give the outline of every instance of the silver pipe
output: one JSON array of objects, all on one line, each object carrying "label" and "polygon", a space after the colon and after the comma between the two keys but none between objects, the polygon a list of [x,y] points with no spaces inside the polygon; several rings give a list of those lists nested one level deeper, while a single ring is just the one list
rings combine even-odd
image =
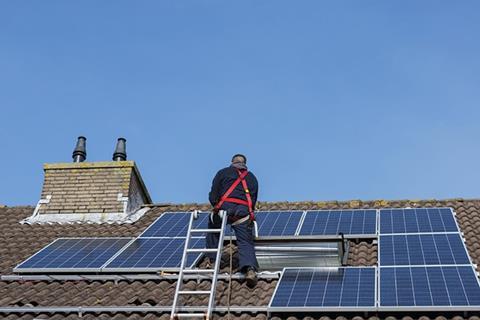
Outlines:
[{"label": "silver pipe", "polygon": [[[122,274],[120,275],[6,275],[0,276],[0,281],[76,281],[80,280],[101,281],[110,281],[133,280],[178,280],[178,274],[163,275],[155,274],[132,275],[126,274]],[[279,279],[280,277],[280,272],[259,272],[256,276],[260,279],[266,280]],[[205,279],[210,279],[210,276],[194,275],[184,275],[184,279],[190,280]],[[232,275],[232,279],[237,280],[241,280],[245,278],[245,275],[241,273],[236,273]],[[231,277],[226,273],[218,274],[218,280],[226,280]]]},{"label": "silver pipe", "polygon": [[[134,306],[136,307],[128,306],[95,307],[81,306],[76,307],[0,307],[0,313],[99,313],[103,312],[114,313],[125,313],[140,312],[144,313],[151,312],[170,312],[172,307],[166,306]],[[229,308],[231,312],[249,312],[254,313],[263,312],[267,312],[268,306],[257,307],[247,306],[232,306]],[[203,311],[205,307],[190,307],[188,308],[178,308],[182,311],[192,312],[199,311]],[[215,307],[214,312],[228,312],[228,307]]]}]

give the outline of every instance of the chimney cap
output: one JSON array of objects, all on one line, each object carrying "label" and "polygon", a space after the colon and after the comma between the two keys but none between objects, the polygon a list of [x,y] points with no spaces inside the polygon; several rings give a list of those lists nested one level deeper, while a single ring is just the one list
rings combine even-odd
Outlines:
[{"label": "chimney cap", "polygon": [[82,136],[77,137],[77,142],[74,150],[72,154],[73,161],[76,162],[82,162],[86,160],[86,154],[87,156],[86,149],[86,137]]},{"label": "chimney cap", "polygon": [[126,145],[126,139],[122,137],[121,137],[117,139],[117,142],[115,150],[113,154],[112,160],[115,161],[125,161],[127,160]]}]

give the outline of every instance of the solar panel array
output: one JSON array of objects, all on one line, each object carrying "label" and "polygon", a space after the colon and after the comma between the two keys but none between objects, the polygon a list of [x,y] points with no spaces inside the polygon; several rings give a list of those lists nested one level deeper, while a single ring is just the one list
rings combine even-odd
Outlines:
[{"label": "solar panel array", "polygon": [[283,273],[272,299],[269,307],[272,312],[278,311],[299,312],[308,310],[312,311],[316,310],[321,311],[336,310],[340,311],[359,310],[374,310],[376,306],[376,280],[376,271],[374,267],[343,267],[339,268],[318,268],[296,269],[284,269]]},{"label": "solar panel array", "polygon": [[[137,239],[125,238],[94,238],[72,239],[58,239],[16,267],[13,271],[27,273],[62,272],[155,272],[161,270],[169,271],[178,270],[181,262],[191,212],[179,212],[175,213],[165,213],[155,220]],[[198,219],[194,221],[194,228],[207,228],[208,214],[200,214]],[[205,248],[205,237],[201,236],[193,239],[190,248]],[[187,266],[191,266],[199,260],[201,253],[188,253]]]},{"label": "solar panel array", "polygon": [[[361,212],[357,211],[329,212],[307,212],[299,235],[332,234],[344,231],[351,234],[358,232],[377,234],[373,217],[379,217],[379,254],[378,267],[346,267],[335,269],[325,269],[307,268],[297,269],[285,268],[270,304],[270,312],[330,311],[375,310],[381,311],[424,310],[480,310],[480,287],[478,277],[472,264],[455,220],[453,211],[449,208],[417,208],[413,209],[381,209],[378,215],[365,209],[363,217],[364,224],[359,223]],[[377,292],[376,280],[379,284]]]},{"label": "solar panel array", "polygon": [[461,310],[480,309],[480,287],[477,275],[469,257],[462,237],[456,223],[453,211],[449,208],[417,208],[413,209],[381,209],[379,215],[380,223],[379,246],[379,279],[380,285],[378,301],[379,310]]},{"label": "solar panel array", "polygon": [[[97,272],[101,271],[110,272],[134,272],[177,269],[180,264],[191,212],[167,212],[158,217],[134,242],[126,238],[106,241],[104,238],[59,240],[49,245],[43,250],[15,268],[15,272],[47,272],[51,271],[74,272]],[[375,234],[376,226],[376,210],[324,210],[322,211],[260,211],[256,213],[256,218],[259,237],[272,238],[337,235],[341,233],[348,235],[366,235]],[[208,228],[209,213],[199,214],[199,219],[194,220],[194,228]],[[189,255],[188,265],[192,264],[200,258],[201,252]],[[200,240],[193,245],[205,244],[205,234],[198,234]]]}]

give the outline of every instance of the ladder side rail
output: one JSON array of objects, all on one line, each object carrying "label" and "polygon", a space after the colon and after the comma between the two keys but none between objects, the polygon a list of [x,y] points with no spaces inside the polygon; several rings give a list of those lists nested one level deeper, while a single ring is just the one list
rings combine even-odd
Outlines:
[{"label": "ladder side rail", "polygon": [[212,279],[211,287],[210,289],[211,291],[208,304],[207,315],[207,320],[211,318],[214,302],[215,304],[216,288],[217,280],[221,262],[221,259],[223,251],[224,237],[227,219],[228,219],[226,212],[227,211],[223,211],[222,223],[219,238],[218,246],[218,250],[216,256],[215,264],[214,268],[215,268]]},{"label": "ladder side rail", "polygon": [[171,319],[175,319],[176,312],[178,301],[179,295],[179,291],[180,293],[183,282],[183,270],[184,270],[187,259],[188,254],[188,250],[191,236],[191,231],[193,224],[195,213],[196,212],[192,212],[190,218],[187,234],[187,236],[185,240],[185,244],[183,253],[179,272],[179,276],[177,280],[176,290],[175,292],[171,315]]}]

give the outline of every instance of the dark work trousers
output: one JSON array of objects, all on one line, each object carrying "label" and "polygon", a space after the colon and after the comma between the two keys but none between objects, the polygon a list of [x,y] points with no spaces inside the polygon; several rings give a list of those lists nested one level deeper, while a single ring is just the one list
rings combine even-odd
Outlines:
[{"label": "dark work trousers", "polygon": [[[245,272],[249,267],[258,270],[258,265],[255,253],[253,227],[253,223],[249,220],[245,221],[245,222],[232,226],[236,237],[239,254],[239,266],[241,271]],[[206,244],[207,248],[218,248],[219,234],[217,233],[208,233],[206,239]],[[231,216],[231,213],[237,213],[238,218],[248,215],[248,210],[241,212],[237,210],[227,210],[227,216]],[[218,219],[219,223],[215,224],[209,219],[208,228],[221,228],[220,219]],[[208,253],[207,255],[213,262],[215,259],[215,253]],[[228,225],[231,219],[227,220]],[[234,206],[237,207],[244,207],[242,206]]]}]

